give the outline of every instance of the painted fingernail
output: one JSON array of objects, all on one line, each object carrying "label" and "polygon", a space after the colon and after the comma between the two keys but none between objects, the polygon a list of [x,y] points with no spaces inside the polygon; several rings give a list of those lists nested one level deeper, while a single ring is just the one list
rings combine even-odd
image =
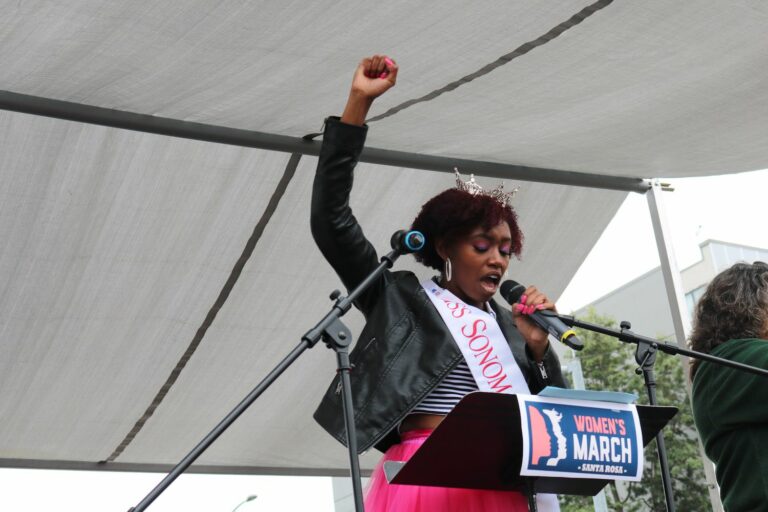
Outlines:
[{"label": "painted fingernail", "polygon": [[526,314],[528,315],[532,314],[535,310],[535,307],[532,305],[528,306],[527,306],[526,310]]},{"label": "painted fingernail", "polygon": [[379,78],[383,79],[387,77],[389,73],[386,70],[379,75]]},{"label": "painted fingernail", "polygon": [[536,306],[537,311],[538,310],[541,310],[545,308],[544,304],[540,304]]},{"label": "painted fingernail", "polygon": [[394,63],[390,58],[386,57],[385,56],[384,62],[389,66],[393,66],[394,64]]},{"label": "painted fingernail", "polygon": [[519,301],[521,304],[525,304],[527,301],[527,295],[523,294],[520,298]]}]

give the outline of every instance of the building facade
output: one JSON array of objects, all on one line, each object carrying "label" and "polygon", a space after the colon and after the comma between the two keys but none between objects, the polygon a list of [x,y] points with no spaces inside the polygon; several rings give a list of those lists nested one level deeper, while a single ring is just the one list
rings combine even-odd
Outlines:
[{"label": "building facade", "polygon": [[[633,331],[644,336],[661,338],[674,339],[674,329],[661,268],[655,268],[574,312],[575,317],[584,316],[590,308],[594,308],[599,315],[611,317],[618,322],[625,320],[631,322]],[[763,249],[714,240],[708,240],[699,244],[702,260],[680,271],[688,315],[692,318],[693,308],[712,278],[722,271],[738,262],[768,261],[768,249]]]}]

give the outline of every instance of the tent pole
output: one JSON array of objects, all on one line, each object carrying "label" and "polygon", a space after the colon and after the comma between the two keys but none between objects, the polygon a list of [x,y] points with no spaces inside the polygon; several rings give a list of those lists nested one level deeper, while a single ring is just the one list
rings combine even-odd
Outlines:
[{"label": "tent pole", "polygon": [[[319,154],[321,144],[310,136],[299,137],[181,120],[22,94],[0,90],[0,110],[4,110],[109,127],[209,142],[315,156]],[[622,191],[645,193],[650,186],[648,181],[640,178],[536,167],[401,151],[367,146],[362,153],[359,161],[383,165],[451,173],[455,167],[478,176]]]},{"label": "tent pole", "polygon": [[[676,343],[683,348],[687,348],[686,340],[691,328],[691,320],[685,302],[684,294],[681,277],[671,242],[671,234],[664,208],[662,195],[664,187],[658,180],[654,180],[650,189],[646,195],[655,236],[668,301],[675,331]],[[714,466],[706,456],[700,439],[697,434],[697,442],[703,463],[706,481],[713,512],[723,512],[723,508],[720,498],[714,472]],[[690,401],[691,393],[691,384],[688,378],[685,378],[686,390]],[[680,356],[684,369],[689,367],[689,361],[688,357]]]}]

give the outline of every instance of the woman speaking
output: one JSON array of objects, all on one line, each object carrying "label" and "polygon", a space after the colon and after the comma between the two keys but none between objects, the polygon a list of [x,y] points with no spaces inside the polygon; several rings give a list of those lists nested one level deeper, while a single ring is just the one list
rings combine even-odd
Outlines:
[{"label": "woman speaking", "polygon": [[[548,385],[565,386],[558,359],[548,342],[548,335],[526,317],[537,309],[554,309],[554,304],[540,291],[531,285],[511,311],[499,306],[493,299],[513,255],[520,256],[523,237],[508,196],[498,189],[487,192],[474,182],[457,179],[457,187],[446,190],[424,203],[411,228],[425,234],[427,244],[415,259],[440,273],[435,278],[421,281],[411,272],[385,272],[355,303],[365,316],[366,324],[350,356],[355,368],[351,375],[358,447],[361,452],[373,446],[386,453],[373,474],[364,499],[368,512],[473,512],[528,511],[526,496],[515,492],[393,485],[387,484],[380,466],[384,460],[407,460],[462,397],[473,390],[535,394]],[[312,195],[311,226],[315,242],[348,289],[354,289],[378,264],[377,254],[348,207],[354,169],[364,145],[367,129],[365,119],[373,100],[396,84],[398,68],[393,59],[377,55],[363,60],[355,71],[349,98],[341,118],[327,118]],[[339,441],[346,442],[338,377],[330,386],[315,414],[316,420]],[[468,353],[467,343],[486,343],[500,358],[492,369]]]}]

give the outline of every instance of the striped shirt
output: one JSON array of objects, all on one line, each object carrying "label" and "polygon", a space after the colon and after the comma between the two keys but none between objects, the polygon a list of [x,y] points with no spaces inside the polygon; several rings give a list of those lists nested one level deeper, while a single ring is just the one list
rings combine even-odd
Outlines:
[{"label": "striped shirt", "polygon": [[474,391],[478,391],[478,387],[473,377],[466,361],[462,360],[437,386],[434,390],[417,405],[411,412],[416,413],[445,415],[449,413],[461,399],[467,394]]}]

